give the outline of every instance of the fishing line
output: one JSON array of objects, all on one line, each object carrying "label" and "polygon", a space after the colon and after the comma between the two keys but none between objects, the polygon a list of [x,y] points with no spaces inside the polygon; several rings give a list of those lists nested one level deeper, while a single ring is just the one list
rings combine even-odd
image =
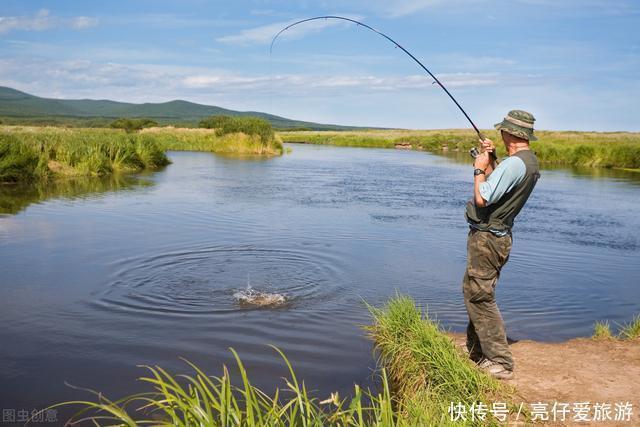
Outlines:
[{"label": "fishing line", "polygon": [[349,18],[340,16],[328,15],[309,18],[297,21],[281,29],[273,38],[270,46],[269,53],[271,58],[275,42],[279,36],[289,29],[297,25],[308,22],[318,20],[323,20],[333,19],[347,21],[356,24],[374,32],[388,40],[412,59],[434,80],[433,84],[438,84],[455,104],[469,122],[481,140],[484,140],[484,137],[478,128],[467,113],[449,91],[434,74],[411,53],[392,38],[380,31],[362,22]]}]

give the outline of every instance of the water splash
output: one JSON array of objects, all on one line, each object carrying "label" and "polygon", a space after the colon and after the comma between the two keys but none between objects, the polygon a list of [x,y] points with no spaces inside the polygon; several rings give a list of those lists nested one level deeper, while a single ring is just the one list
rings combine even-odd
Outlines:
[{"label": "water splash", "polygon": [[243,290],[234,293],[233,296],[236,301],[240,306],[249,307],[280,307],[288,303],[289,299],[285,295],[278,293],[263,292],[252,288],[250,281],[250,275],[248,275],[247,283],[247,287]]}]

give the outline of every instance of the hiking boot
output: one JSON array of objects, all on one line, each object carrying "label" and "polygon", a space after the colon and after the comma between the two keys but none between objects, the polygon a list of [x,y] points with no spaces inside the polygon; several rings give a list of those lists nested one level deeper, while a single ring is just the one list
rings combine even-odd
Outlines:
[{"label": "hiking boot", "polygon": [[507,380],[514,379],[514,372],[505,368],[499,363],[493,361],[489,359],[483,359],[478,365],[478,367],[496,379]]}]

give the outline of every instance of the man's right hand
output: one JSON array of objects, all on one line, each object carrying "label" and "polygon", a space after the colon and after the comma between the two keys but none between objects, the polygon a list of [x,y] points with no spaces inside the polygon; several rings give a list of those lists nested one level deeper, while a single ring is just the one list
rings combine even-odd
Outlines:
[{"label": "man's right hand", "polygon": [[495,146],[492,140],[485,138],[484,140],[480,140],[481,146],[484,152],[492,153],[495,152]]}]

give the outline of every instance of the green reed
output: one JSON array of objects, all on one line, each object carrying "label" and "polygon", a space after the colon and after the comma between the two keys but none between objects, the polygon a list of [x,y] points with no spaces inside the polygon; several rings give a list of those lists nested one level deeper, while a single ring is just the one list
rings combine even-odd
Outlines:
[{"label": "green reed", "polygon": [[626,339],[630,340],[640,338],[640,314],[638,314],[628,323],[621,326],[619,334],[619,338]]},{"label": "green reed", "polygon": [[215,129],[174,128],[168,127],[166,128],[153,128],[143,130],[141,134],[152,136],[165,150],[188,151],[205,151],[222,154],[255,155],[270,156],[282,154],[283,148],[280,138],[276,136],[265,139],[261,134],[251,134],[240,132],[231,132],[222,134]]},{"label": "green reed", "polygon": [[610,325],[608,321],[597,321],[594,325],[594,331],[592,337],[594,339],[613,339],[614,337],[611,331]]},{"label": "green reed", "polygon": [[[0,147],[8,147],[12,153],[20,153],[21,157],[17,159],[0,154],[0,181],[5,182],[20,182],[57,176],[103,176],[115,173],[139,171],[143,169],[154,169],[167,165],[169,161],[159,145],[152,138],[137,134],[127,134],[119,130],[96,129],[81,129],[4,127],[0,131]],[[6,172],[20,169],[20,174]]]},{"label": "green reed", "polygon": [[173,375],[158,366],[145,366],[149,374],[139,379],[151,387],[151,391],[126,397],[116,401],[110,400],[100,393],[85,390],[93,394],[95,400],[79,400],[65,402],[49,407],[74,406],[80,409],[68,422],[72,423],[81,421],[104,425],[134,426],[141,425],[174,426],[383,426],[408,426],[407,421],[397,417],[386,376],[382,372],[380,392],[365,391],[356,385],[351,398],[341,399],[336,392],[323,401],[313,397],[304,383],[298,379],[290,362],[281,351],[273,347],[281,356],[289,371],[288,377],[284,379],[285,386],[268,395],[251,383],[245,367],[237,353],[231,348],[240,376],[237,385],[225,365],[220,376],[209,376],[194,364],[185,361],[193,371],[193,375]]},{"label": "green reed", "polygon": [[632,340],[640,338],[640,314],[636,314],[629,323],[623,324],[618,324],[618,333],[614,335],[612,331],[608,320],[602,321],[597,321],[594,325],[594,332],[591,338],[598,339],[609,339]]},{"label": "green reed", "polygon": [[[379,354],[380,364],[388,373],[394,396],[401,401],[407,417],[419,424],[430,425],[446,424],[450,419],[448,411],[451,402],[460,402],[467,407],[478,402],[486,403],[499,397],[508,396],[511,391],[499,382],[479,370],[445,333],[436,322],[423,315],[412,299],[406,296],[399,295],[389,301],[383,309],[369,307],[374,320],[372,325],[366,328]],[[477,420],[468,424],[486,425],[497,424],[496,420],[489,418],[483,421]]]},{"label": "green reed", "polygon": [[349,398],[341,398],[336,392],[322,399],[310,392],[305,383],[298,378],[292,365],[283,353],[275,347],[287,368],[288,376],[283,379],[284,386],[268,393],[253,385],[239,355],[231,348],[240,378],[232,378],[229,369],[223,365],[221,376],[209,376],[197,366],[187,361],[194,374],[188,375],[174,375],[157,366],[145,366],[149,374],[139,379],[151,387],[150,391],[113,401],[94,391],[94,400],[80,400],[60,403],[52,407],[76,405],[79,409],[70,422],[91,421],[98,425],[118,425],[129,426],[149,424],[167,426],[398,426],[435,425],[494,425],[498,422],[489,415],[483,420],[452,421],[448,409],[452,402],[469,405],[505,396],[510,390],[477,369],[455,345],[436,323],[423,316],[409,297],[397,296],[381,309],[369,307],[374,323],[366,328],[380,356],[379,384],[375,390],[364,390],[356,384]]},{"label": "green reed", "polygon": [[214,130],[198,129],[153,128],[134,133],[130,133],[117,129],[97,129],[5,126],[0,128],[0,183],[11,183],[35,181],[63,176],[105,176],[118,173],[135,172],[147,169],[157,169],[169,164],[165,151],[170,150],[208,151],[217,153],[240,154],[275,155],[282,153],[282,145],[278,137],[266,141],[259,135],[248,135],[240,132],[218,136]]}]

